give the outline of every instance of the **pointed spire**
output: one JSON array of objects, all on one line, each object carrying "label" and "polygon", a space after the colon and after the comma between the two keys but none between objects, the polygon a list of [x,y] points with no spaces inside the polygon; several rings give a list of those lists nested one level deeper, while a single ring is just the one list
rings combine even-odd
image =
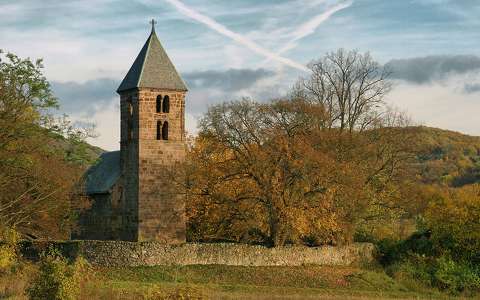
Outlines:
[{"label": "pointed spire", "polygon": [[155,32],[155,27],[156,21],[152,19],[151,23],[152,27],[152,31],[146,42],[134,62],[130,69],[117,90],[118,93],[126,90],[137,88],[153,88],[183,91],[187,91],[186,85],[176,70],[161,44]]},{"label": "pointed spire", "polygon": [[152,25],[151,34],[155,34],[155,24],[157,24],[157,22],[153,19],[150,21],[151,27]]}]

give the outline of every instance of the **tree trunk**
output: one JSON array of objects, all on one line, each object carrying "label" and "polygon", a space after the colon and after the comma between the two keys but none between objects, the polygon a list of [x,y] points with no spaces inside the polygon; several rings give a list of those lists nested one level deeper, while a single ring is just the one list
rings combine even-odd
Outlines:
[{"label": "tree trunk", "polygon": [[269,215],[268,217],[269,221],[269,239],[268,243],[270,247],[276,247],[283,246],[284,244],[284,239],[282,234],[281,225],[281,220],[278,211],[272,206],[274,205],[270,205],[268,209]]}]

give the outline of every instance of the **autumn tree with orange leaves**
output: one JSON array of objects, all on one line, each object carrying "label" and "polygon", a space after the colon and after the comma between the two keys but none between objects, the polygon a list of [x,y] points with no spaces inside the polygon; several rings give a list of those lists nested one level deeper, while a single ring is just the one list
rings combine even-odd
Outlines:
[{"label": "autumn tree with orange leaves", "polygon": [[176,178],[186,178],[183,187],[187,195],[187,207],[189,235],[191,240],[202,241],[226,240],[280,246],[288,243],[316,245],[321,244],[339,244],[351,242],[356,229],[363,224],[400,213],[401,209],[399,184],[407,177],[405,163],[411,156],[404,131],[397,129],[408,125],[408,120],[401,114],[388,108],[382,98],[389,91],[388,73],[367,55],[341,50],[311,64],[311,78],[300,80],[288,99],[261,103],[246,99],[212,106],[200,122],[200,132],[191,147],[185,167],[180,169],[186,173]]}]

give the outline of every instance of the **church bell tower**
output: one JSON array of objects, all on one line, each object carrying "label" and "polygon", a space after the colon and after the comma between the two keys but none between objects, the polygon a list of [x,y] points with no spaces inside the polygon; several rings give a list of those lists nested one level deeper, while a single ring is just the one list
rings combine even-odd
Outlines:
[{"label": "church bell tower", "polygon": [[187,87],[164,50],[155,32],[155,23],[152,19],[152,32],[117,90],[120,96],[121,118],[121,150],[120,157],[124,212],[122,218],[124,236],[121,239],[132,241],[157,241],[172,244],[185,242],[185,205],[183,197],[171,191],[172,184],[165,174],[167,168],[184,159],[185,155],[185,98]]}]

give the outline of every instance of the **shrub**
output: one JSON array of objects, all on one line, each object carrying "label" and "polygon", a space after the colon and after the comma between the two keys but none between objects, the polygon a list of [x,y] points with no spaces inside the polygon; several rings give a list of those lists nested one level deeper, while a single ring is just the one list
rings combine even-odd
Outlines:
[{"label": "shrub", "polygon": [[424,231],[415,233],[406,240],[399,240],[385,239],[377,242],[378,256],[380,263],[384,266],[388,266],[400,263],[413,254],[421,256],[434,256],[434,252],[430,236],[431,235],[429,231]]},{"label": "shrub", "polygon": [[17,247],[18,235],[15,230],[9,229],[0,230],[0,273],[6,273],[12,270],[17,261]]},{"label": "shrub", "polygon": [[17,258],[16,251],[15,247],[11,245],[7,244],[4,244],[0,245],[0,273],[5,273],[9,271],[13,266],[15,263]]},{"label": "shrub", "polygon": [[441,289],[450,291],[452,293],[464,292],[465,291],[469,292],[480,291],[480,276],[473,268],[473,267],[465,263],[459,263],[446,256],[441,256],[436,262],[435,270],[433,276],[433,284]]},{"label": "shrub", "polygon": [[390,275],[403,282],[407,281],[414,282],[418,282],[424,284],[431,285],[432,279],[432,274],[433,268],[432,259],[424,256],[416,255],[411,255],[409,258],[388,267],[386,271]]},{"label": "shrub", "polygon": [[80,291],[81,277],[87,276],[89,267],[87,262],[81,258],[77,259],[73,264],[69,264],[68,260],[58,253],[60,252],[51,249],[47,254],[42,254],[39,266],[39,272],[27,290],[27,293],[30,299],[35,300],[45,299],[60,300],[65,300],[76,299],[76,298]]},{"label": "shrub", "polygon": [[455,189],[438,189],[430,198],[430,202],[425,211],[423,217],[419,217],[417,226],[422,230],[406,240],[395,241],[391,240],[384,240],[377,243],[379,251],[379,261],[387,268],[387,272],[394,277],[415,281],[422,281],[434,287],[454,293],[469,292],[474,293],[480,291],[480,236],[480,184]]},{"label": "shrub", "polygon": [[480,291],[480,272],[469,264],[458,262],[447,256],[443,256],[436,258],[420,255],[411,254],[400,262],[391,265],[386,268],[386,273],[410,287],[418,289],[423,286],[428,286],[436,288],[440,290],[447,291],[451,294],[465,293],[469,293],[473,294]]},{"label": "shrub", "polygon": [[480,185],[476,185],[466,186],[460,189],[449,190],[444,192],[438,197],[431,202],[425,213],[425,225],[430,229],[432,234],[431,239],[435,251],[440,255],[437,256],[445,255],[450,256],[456,261],[467,261],[476,264],[480,264]]},{"label": "shrub", "polygon": [[173,291],[169,292],[164,298],[165,299],[170,299],[195,300],[206,299],[204,292],[200,289],[189,286],[185,286],[187,287],[181,287],[177,288]]}]

